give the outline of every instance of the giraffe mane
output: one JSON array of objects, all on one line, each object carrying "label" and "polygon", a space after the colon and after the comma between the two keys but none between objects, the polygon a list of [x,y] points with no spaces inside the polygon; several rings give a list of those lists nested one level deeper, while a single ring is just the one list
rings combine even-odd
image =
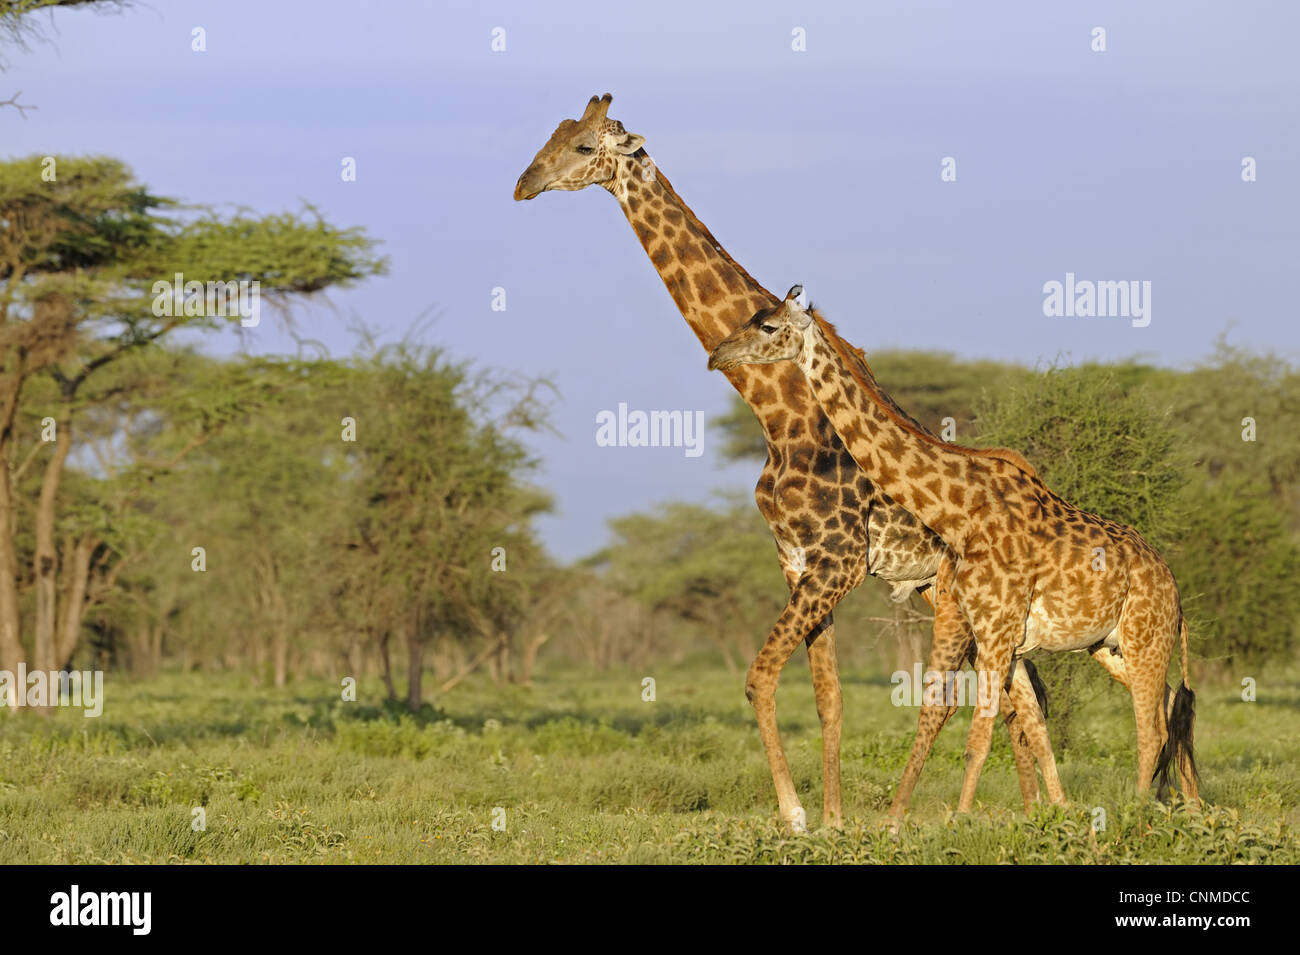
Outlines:
[{"label": "giraffe mane", "polygon": [[[654,174],[658,182],[672,198],[693,228],[699,231],[717,253],[722,258],[755,290],[765,296],[773,306],[781,300],[757,281],[732,257],[676,191],[669,180],[656,165]],[[642,148],[630,157],[639,162],[646,154]]]},{"label": "giraffe mane", "polygon": [[810,304],[808,310],[850,374],[868,393],[892,421],[926,443],[970,457],[986,457],[1009,463],[1031,477],[1038,477],[1036,470],[1021,454],[1013,449],[999,447],[980,449],[947,442],[936,436],[903,410],[879,385],[870,369],[863,351],[842,339],[835,327],[823,314]]}]

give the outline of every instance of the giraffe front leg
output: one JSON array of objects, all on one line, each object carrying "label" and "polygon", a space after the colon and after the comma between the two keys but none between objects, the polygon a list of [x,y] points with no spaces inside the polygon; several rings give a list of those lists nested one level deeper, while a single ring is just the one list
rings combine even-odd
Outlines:
[{"label": "giraffe front leg", "polygon": [[994,721],[1000,704],[999,700],[1015,644],[1013,634],[1009,629],[1003,627],[992,631],[991,638],[979,646],[976,664],[978,683],[983,689],[980,695],[994,694],[994,699],[980,698],[974,710],[965,753],[965,774],[958,808],[958,812],[968,812],[973,806],[977,784],[990,748]]},{"label": "giraffe front leg", "polygon": [[[949,585],[951,572],[950,562],[945,558],[931,593],[927,595],[934,608],[933,637],[927,672],[955,673],[968,657],[972,638],[959,609],[953,600]],[[897,833],[935,739],[956,708],[950,699],[938,703],[923,703],[918,719],[918,727],[911,752],[889,811],[890,828]]]},{"label": "giraffe front leg", "polygon": [[840,754],[842,723],[842,697],[834,639],[834,627],[832,615],[828,614],[808,636],[806,642],[817,708],[822,730],[824,801],[823,825],[842,829],[843,822],[841,801]]},{"label": "giraffe front leg", "polygon": [[[781,742],[776,718],[775,695],[781,670],[799,644],[829,612],[834,602],[820,592],[813,578],[810,574],[797,582],[792,589],[787,605],[749,669],[746,681],[746,696],[754,708],[761,736],[776,790],[781,818],[796,832],[806,831],[806,817],[798,799]],[[835,733],[837,745],[836,767],[838,772],[838,726]]]},{"label": "giraffe front leg", "polygon": [[[1028,661],[1021,660],[1014,663],[1014,673],[1006,694],[1015,710],[1017,726],[1012,730],[1013,747],[1018,737],[1028,746],[1042,771],[1044,784],[1050,801],[1055,804],[1063,804],[1065,800],[1048,734],[1044,715],[1040,707],[1028,669]],[[1037,797],[1037,780],[1035,775],[1032,800],[1022,784],[1022,793],[1026,798],[1026,812]]]}]

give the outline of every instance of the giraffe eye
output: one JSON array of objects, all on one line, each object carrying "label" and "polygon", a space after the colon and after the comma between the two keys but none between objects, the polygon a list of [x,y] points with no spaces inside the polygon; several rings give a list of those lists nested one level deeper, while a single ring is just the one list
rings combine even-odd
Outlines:
[{"label": "giraffe eye", "polygon": [[594,152],[594,148],[592,146],[584,145],[580,145],[575,148],[580,153],[586,155],[592,154]]},{"label": "giraffe eye", "polygon": [[762,331],[767,334],[775,334],[779,329],[775,326],[765,324],[765,325],[760,326],[761,330]]}]

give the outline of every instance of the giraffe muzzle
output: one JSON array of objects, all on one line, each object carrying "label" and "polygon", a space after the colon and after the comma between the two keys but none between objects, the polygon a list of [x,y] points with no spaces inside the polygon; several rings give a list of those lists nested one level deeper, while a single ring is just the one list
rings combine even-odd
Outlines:
[{"label": "giraffe muzzle", "polygon": [[518,180],[513,195],[514,199],[518,201],[530,200],[539,195],[542,190],[534,187],[528,181],[532,170],[530,169],[524,172]]},{"label": "giraffe muzzle", "polygon": [[740,363],[733,358],[722,353],[722,349],[718,348],[711,353],[708,362],[708,371],[718,370],[725,371],[734,367]]}]

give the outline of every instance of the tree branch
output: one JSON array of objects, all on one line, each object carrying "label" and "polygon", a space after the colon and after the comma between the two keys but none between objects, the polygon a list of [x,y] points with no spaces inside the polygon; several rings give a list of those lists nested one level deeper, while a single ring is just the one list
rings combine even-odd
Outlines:
[{"label": "tree branch", "polygon": [[115,347],[84,364],[82,370],[72,379],[63,379],[61,371],[56,376],[70,398],[85,380],[97,369],[110,362],[129,350],[150,344],[180,325],[179,320],[166,323],[148,335],[119,342]]},{"label": "tree branch", "polygon": [[18,99],[23,92],[19,90],[7,100],[0,101],[0,107],[9,106],[17,109],[24,120],[27,118],[25,114],[27,110],[35,110],[39,108],[33,105],[19,104]]},{"label": "tree branch", "polygon": [[36,442],[33,446],[17,469],[12,473],[12,481],[16,484],[42,447],[44,446],[45,442]]},{"label": "tree branch", "polygon": [[507,643],[505,635],[500,635],[497,640],[490,642],[483,651],[461,668],[459,672],[442,684],[439,688],[440,694],[450,691],[476,669],[494,653],[498,652]]}]

